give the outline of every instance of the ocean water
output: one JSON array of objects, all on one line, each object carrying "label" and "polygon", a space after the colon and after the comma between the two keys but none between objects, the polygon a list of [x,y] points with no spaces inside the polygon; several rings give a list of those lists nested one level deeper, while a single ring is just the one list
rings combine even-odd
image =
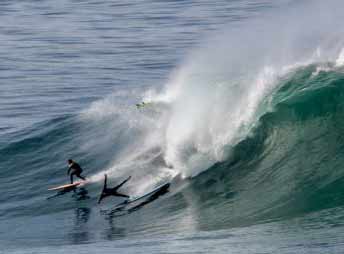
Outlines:
[{"label": "ocean water", "polygon": [[[153,0],[117,1],[70,0],[52,1],[0,1],[0,253],[273,253],[343,253],[344,249],[344,60],[343,4],[340,0],[322,1],[265,0],[163,1]],[[169,190],[145,200],[130,209],[116,210],[114,206],[123,199],[110,197],[97,205],[105,173],[111,187],[131,175],[131,180],[120,189],[122,193],[137,197],[166,182],[171,182]],[[80,163],[89,182],[74,192],[60,193],[47,189],[69,182],[66,160],[70,157]],[[144,101],[146,106],[138,108],[134,105]]]}]

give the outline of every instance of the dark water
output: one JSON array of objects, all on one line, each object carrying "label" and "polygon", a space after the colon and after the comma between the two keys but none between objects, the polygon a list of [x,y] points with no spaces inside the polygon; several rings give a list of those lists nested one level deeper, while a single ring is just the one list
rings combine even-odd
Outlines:
[{"label": "dark water", "polygon": [[[344,220],[344,156],[344,49],[342,3],[338,1],[323,2],[319,1],[181,1],[62,1],[1,1],[0,6],[0,187],[0,253],[197,253],[343,253]],[[120,191],[135,197],[165,182],[172,182],[169,191],[153,197],[132,210],[119,213],[113,209],[120,199],[110,198],[97,206],[97,200],[102,186],[104,173],[108,174],[111,187],[131,174],[131,179]],[[58,196],[47,188],[68,182],[66,159],[73,158],[81,164],[89,182],[77,191]],[[147,106],[137,109],[134,104],[143,101],[148,102]]]}]

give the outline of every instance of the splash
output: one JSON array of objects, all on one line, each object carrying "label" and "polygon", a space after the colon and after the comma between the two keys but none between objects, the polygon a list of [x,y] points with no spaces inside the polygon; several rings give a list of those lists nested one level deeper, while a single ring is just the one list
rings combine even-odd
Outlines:
[{"label": "splash", "polygon": [[[192,51],[186,57],[183,63],[172,72],[162,92],[158,89],[151,89],[136,96],[147,102],[152,102],[150,106],[138,111],[131,110],[113,120],[125,119],[118,128],[123,129],[131,142],[127,142],[117,151],[117,155],[108,171],[118,173],[115,175],[134,173],[146,179],[160,175],[159,179],[165,179],[180,174],[185,177],[194,176],[207,169],[215,163],[226,159],[231,154],[231,148],[247,137],[258,122],[259,117],[272,109],[271,98],[283,79],[297,68],[314,63],[334,63],[338,66],[343,64],[344,33],[340,21],[343,15],[339,10],[343,4],[339,1],[334,1],[332,6],[321,1],[315,1],[311,3],[291,3],[289,7],[280,12],[240,23],[212,33]],[[114,108],[128,108],[130,104],[124,105],[105,103],[97,103],[89,111],[87,116],[96,119],[90,112],[106,112]],[[331,68],[331,65],[323,64],[324,68]]]}]

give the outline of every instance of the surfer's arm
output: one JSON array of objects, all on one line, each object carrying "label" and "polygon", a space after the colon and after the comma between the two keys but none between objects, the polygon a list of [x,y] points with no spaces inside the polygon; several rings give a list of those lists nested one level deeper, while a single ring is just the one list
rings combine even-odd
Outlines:
[{"label": "surfer's arm", "polygon": [[72,168],[73,167],[69,167],[67,173],[67,175],[69,175]]},{"label": "surfer's arm", "polygon": [[108,188],[107,187],[107,174],[104,174],[104,189]]}]

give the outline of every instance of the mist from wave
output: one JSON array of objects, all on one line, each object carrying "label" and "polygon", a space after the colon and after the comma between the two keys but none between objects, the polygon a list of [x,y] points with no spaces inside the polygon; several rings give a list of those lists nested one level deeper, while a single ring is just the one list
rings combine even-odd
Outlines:
[{"label": "mist from wave", "polygon": [[[342,2],[336,1],[330,6],[318,1],[310,3],[291,4],[289,9],[259,18],[208,35],[208,39],[191,52],[182,64],[173,71],[163,90],[151,89],[143,93],[142,100],[153,103],[140,111],[135,109],[133,100],[128,100],[122,105],[116,101],[121,95],[114,94],[102,101],[95,103],[82,115],[92,122],[107,119],[110,130],[105,132],[108,136],[124,130],[127,143],[118,149],[111,165],[106,172],[115,172],[119,175],[137,172],[147,185],[168,179],[180,174],[184,177],[194,176],[207,169],[216,162],[222,161],[230,156],[232,148],[249,135],[261,116],[274,109],[272,101],[275,91],[281,87],[281,80],[298,68],[314,63],[334,62],[338,68],[342,63],[344,39],[340,22],[342,15],[339,11]],[[100,127],[100,131],[104,133],[104,127]],[[101,174],[93,178],[98,180]]]}]

